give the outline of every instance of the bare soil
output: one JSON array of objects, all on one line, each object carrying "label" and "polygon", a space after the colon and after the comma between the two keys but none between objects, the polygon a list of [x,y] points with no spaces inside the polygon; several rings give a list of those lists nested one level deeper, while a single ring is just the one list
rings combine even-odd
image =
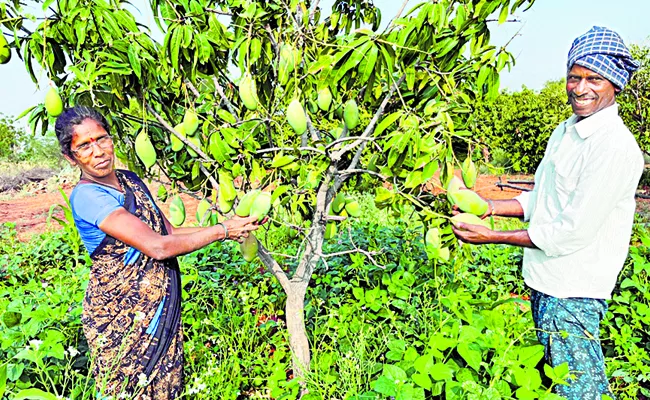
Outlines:
[{"label": "bare soil", "polygon": [[[57,189],[47,189],[51,186],[40,181],[34,182],[27,178],[38,173],[32,171],[24,173],[25,177],[11,178],[15,181],[17,179],[30,183],[4,192],[2,197],[8,200],[0,200],[0,224],[7,222],[15,223],[18,239],[26,242],[34,235],[59,229],[60,225],[54,220],[48,221],[48,216],[52,207],[58,204],[65,204],[65,200]],[[532,181],[532,175],[504,175],[500,176],[480,175],[474,190],[486,198],[499,199],[511,199],[522,192],[518,188],[532,188],[532,186],[517,182],[524,181]],[[185,223],[190,225],[196,222],[195,213],[199,200],[182,193],[186,209],[187,218]],[[650,209],[650,200],[637,198],[638,210],[647,214]],[[74,182],[64,182],[61,186],[68,197],[74,186]],[[169,202],[159,204],[163,212],[168,216]],[[153,194],[157,193],[158,183],[152,182],[149,186]],[[57,206],[53,215],[63,219],[63,214]],[[513,187],[498,187],[499,183],[515,186]],[[0,176],[0,186],[7,183]],[[14,193],[16,198],[11,198]]]}]

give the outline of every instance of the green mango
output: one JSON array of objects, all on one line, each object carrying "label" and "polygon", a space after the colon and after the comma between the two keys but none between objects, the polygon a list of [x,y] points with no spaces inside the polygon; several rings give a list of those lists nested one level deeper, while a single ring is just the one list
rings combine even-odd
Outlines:
[{"label": "green mango", "polygon": [[199,223],[199,225],[204,226],[206,225],[206,222],[209,222],[211,218],[211,212],[209,212],[211,206],[210,202],[205,199],[202,199],[197,206],[196,215],[196,219]]},{"label": "green mango", "polygon": [[343,193],[339,192],[332,202],[331,205],[331,209],[335,214],[339,214],[343,209],[345,205],[345,197]]},{"label": "green mango", "polygon": [[337,231],[337,227],[335,222],[328,222],[325,229],[324,238],[326,239],[330,239],[335,236],[336,236]]},{"label": "green mango", "polygon": [[51,86],[46,94],[45,99],[45,106],[46,110],[50,116],[55,117],[61,114],[63,110],[63,102],[56,89]]},{"label": "green mango", "polygon": [[319,108],[324,111],[328,111],[331,105],[332,100],[332,96],[331,92],[328,87],[324,87],[324,88],[318,91],[317,98],[317,103]]},{"label": "green mango", "polygon": [[192,136],[196,132],[199,126],[199,120],[197,115],[192,109],[186,109],[183,120],[183,124],[185,128],[185,135]]},{"label": "green mango", "polygon": [[242,254],[244,259],[248,262],[252,261],[257,257],[258,253],[259,245],[257,239],[251,232],[248,237],[244,238],[244,239],[240,245],[240,250]]},{"label": "green mango", "polygon": [[428,229],[425,235],[425,244],[433,248],[439,248],[441,243],[441,241],[439,229],[435,228],[432,228]]},{"label": "green mango", "polygon": [[146,169],[150,168],[156,163],[157,157],[155,148],[152,143],[147,132],[143,128],[136,137],[135,142],[135,150],[138,157],[144,164]]},{"label": "green mango", "polygon": [[255,197],[251,206],[250,213],[250,217],[256,217],[258,221],[261,221],[269,212],[271,208],[271,194],[267,192],[262,192],[257,196]]},{"label": "green mango", "polygon": [[358,125],[359,119],[359,113],[357,104],[355,100],[349,100],[345,105],[343,112],[343,118],[346,125],[349,131],[352,131]]},{"label": "green mango", "polygon": [[[184,146],[185,145],[175,134],[171,133],[170,134],[170,138],[171,146],[172,150],[176,152],[181,150]],[[185,137],[186,133],[184,123],[178,123],[173,129],[180,134]]]},{"label": "green mango", "polygon": [[459,178],[454,175],[450,180],[446,190],[448,201],[452,204],[454,204],[454,201],[452,195],[463,187],[463,183]]},{"label": "green mango", "polygon": [[235,214],[241,217],[247,217],[250,215],[252,206],[255,199],[261,192],[260,190],[254,189],[245,194],[240,200],[235,210]]},{"label": "green mango", "polygon": [[478,225],[483,226],[489,229],[491,228],[488,222],[480,218],[476,215],[469,213],[461,213],[451,217],[451,222],[456,226],[456,222],[460,222],[473,225]]},{"label": "green mango", "polygon": [[307,121],[305,111],[299,100],[296,98],[294,98],[289,105],[287,109],[287,120],[290,125],[296,134],[300,135],[307,130]]},{"label": "green mango", "polygon": [[170,206],[169,211],[170,215],[170,219],[169,219],[173,226],[178,227],[182,225],[185,220],[186,215],[184,203],[179,195],[175,195],[172,200]]},{"label": "green mango", "polygon": [[462,189],[454,192],[451,195],[453,202],[453,204],[457,205],[460,210],[473,214],[480,216],[484,215],[488,209],[488,202],[482,199],[478,194],[473,191],[466,189]]},{"label": "green mango", "polygon": [[355,200],[353,200],[349,202],[346,202],[345,207],[345,209],[350,216],[354,217],[358,217],[361,215],[361,211],[359,203]]},{"label": "green mango", "polygon": [[259,104],[255,82],[252,78],[250,73],[246,72],[242,77],[239,83],[239,95],[246,108],[252,111],[256,110]]},{"label": "green mango", "polygon": [[470,156],[468,156],[464,161],[461,167],[462,176],[464,183],[467,188],[471,188],[475,185],[477,177],[477,169],[475,165]]}]

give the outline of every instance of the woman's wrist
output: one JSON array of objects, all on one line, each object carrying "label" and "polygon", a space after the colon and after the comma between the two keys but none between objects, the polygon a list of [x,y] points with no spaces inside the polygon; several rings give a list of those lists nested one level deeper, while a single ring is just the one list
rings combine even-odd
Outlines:
[{"label": "woman's wrist", "polygon": [[218,223],[214,226],[221,226],[224,232],[224,235],[223,240],[227,240],[229,238],[228,234],[228,230],[225,224],[223,223]]}]

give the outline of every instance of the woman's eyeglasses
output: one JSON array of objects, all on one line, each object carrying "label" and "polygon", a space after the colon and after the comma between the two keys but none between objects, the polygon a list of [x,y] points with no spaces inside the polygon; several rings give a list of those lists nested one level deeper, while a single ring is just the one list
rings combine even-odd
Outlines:
[{"label": "woman's eyeglasses", "polygon": [[91,156],[94,150],[92,146],[96,144],[99,148],[103,149],[107,149],[111,147],[112,143],[112,137],[109,135],[105,135],[95,139],[90,139],[90,142],[84,144],[71,151],[80,157],[86,157]]}]

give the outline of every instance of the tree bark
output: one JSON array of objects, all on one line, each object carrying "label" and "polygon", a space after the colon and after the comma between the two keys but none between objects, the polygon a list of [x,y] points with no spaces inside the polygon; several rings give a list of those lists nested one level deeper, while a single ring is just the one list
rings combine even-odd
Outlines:
[{"label": "tree bark", "polygon": [[304,320],[304,304],[306,292],[306,285],[302,282],[291,282],[290,289],[287,294],[286,306],[285,310],[286,316],[287,330],[289,334],[289,342],[292,353],[292,360],[294,377],[299,379],[302,384],[302,379],[309,370],[310,360],[310,347],[306,331]]}]

